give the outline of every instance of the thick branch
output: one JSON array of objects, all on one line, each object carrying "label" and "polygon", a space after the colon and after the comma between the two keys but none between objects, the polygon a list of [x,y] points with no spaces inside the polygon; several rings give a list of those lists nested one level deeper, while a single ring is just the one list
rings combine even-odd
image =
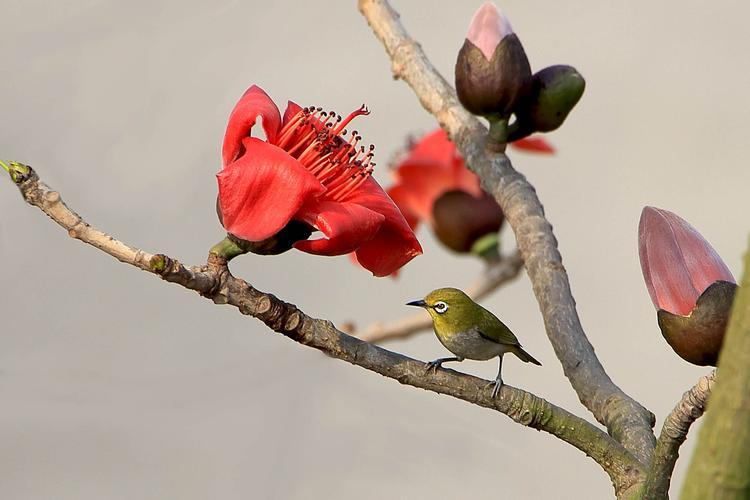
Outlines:
[{"label": "thick branch", "polygon": [[712,393],[708,409],[688,471],[681,497],[688,500],[735,499],[750,499],[750,246],[744,255],[744,270],[741,285],[738,289],[733,302],[731,316],[718,362],[715,388]]},{"label": "thick branch", "polygon": [[679,449],[686,439],[690,426],[703,415],[709,397],[714,383],[715,370],[709,374],[702,377],[691,389],[684,393],[681,399],[665,420],[655,448],[651,466],[649,470],[644,489],[644,499],[667,499],[672,475],[679,453]]},{"label": "thick branch", "polygon": [[[466,292],[469,296],[478,301],[486,297],[503,284],[512,280],[518,276],[523,266],[523,262],[518,251],[497,261],[489,263],[479,278]],[[376,322],[371,325],[361,332],[355,334],[361,339],[373,343],[378,343],[383,341],[408,337],[414,334],[432,328],[432,320],[422,312],[387,323]]]},{"label": "thick branch", "polygon": [[295,306],[254,288],[244,281],[231,276],[225,260],[211,253],[205,266],[188,267],[162,254],[153,255],[127,245],[92,227],[65,205],[59,194],[40,181],[33,169],[16,181],[27,203],[39,208],[67,231],[69,235],[95,247],[123,262],[158,275],[164,279],[195,291],[219,304],[229,304],[237,307],[242,314],[254,316],[262,321],[270,328],[297,342],[317,349],[335,358],[340,359],[408,385],[444,394],[503,413],[522,425],[547,432],[569,443],[593,458],[609,474],[617,491],[628,489],[642,478],[644,472],[640,463],[616,441],[587,421],[528,392],[505,385],[497,398],[493,398],[485,380],[450,370],[439,370],[435,373],[427,372],[425,363],[362,341],[337,330],[331,322],[309,317]]},{"label": "thick branch", "polygon": [[494,195],[514,232],[544,320],[547,334],[567,376],[581,401],[613,436],[645,464],[649,463],[655,442],[652,430],[655,420],[654,415],[618,388],[604,370],[582,328],[554,234],[534,189],[522,174],[516,171],[503,153],[489,153],[484,146],[487,130],[480,122],[461,107],[452,88],[436,70],[417,43],[411,39],[399,20],[399,16],[385,0],[359,0],[359,8],[391,58],[394,77],[403,79],[411,86],[424,108],[435,116],[442,127],[449,133],[469,167],[478,174],[486,191]]}]

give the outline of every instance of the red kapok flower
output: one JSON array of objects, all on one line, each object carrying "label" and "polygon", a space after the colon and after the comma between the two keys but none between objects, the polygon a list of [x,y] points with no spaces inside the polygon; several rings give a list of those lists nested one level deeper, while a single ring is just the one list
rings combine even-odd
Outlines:
[{"label": "red kapok flower", "polygon": [[[260,87],[252,86],[243,95],[230,115],[223,146],[223,170],[217,174],[219,189],[219,207],[222,224],[231,235],[253,242],[262,241],[274,236],[292,221],[301,221],[321,231],[325,238],[297,241],[293,247],[308,253],[331,256],[355,252],[359,262],[376,276],[387,276],[421,253],[421,247],[399,209],[371,176],[374,165],[372,149],[358,145],[362,138],[355,130],[349,135],[344,128],[356,117],[370,113],[364,106],[345,117],[313,107],[303,108],[290,101],[282,118],[276,105]],[[266,140],[250,136],[257,117],[261,117]]]},{"label": "red kapok flower", "polygon": [[644,207],[639,224],[639,253],[642,270],[648,291],[655,306],[671,313],[685,316],[690,314],[701,294],[716,281],[724,281],[735,283],[733,276],[718,254],[694,227],[672,212],[652,207]]},{"label": "red kapok flower", "polygon": [[[395,184],[388,189],[389,194],[399,207],[414,230],[421,220],[429,223],[442,243],[456,252],[468,252],[478,238],[499,229],[503,219],[501,210],[492,197],[482,191],[478,177],[467,168],[454,143],[450,141],[445,131],[438,129],[421,138],[398,163],[394,170]],[[543,138],[531,137],[511,143],[517,148],[542,153],[551,153],[555,151]]]}]

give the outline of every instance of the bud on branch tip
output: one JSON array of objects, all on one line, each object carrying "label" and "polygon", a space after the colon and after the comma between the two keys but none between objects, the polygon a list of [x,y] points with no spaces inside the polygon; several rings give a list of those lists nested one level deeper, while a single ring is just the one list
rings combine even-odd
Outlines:
[{"label": "bud on branch tip", "polygon": [[[491,122],[507,122],[516,102],[530,84],[531,78],[530,65],[520,41],[512,29],[508,20],[493,3],[487,2],[480,7],[473,17],[463,45],[458,54],[455,69],[456,90],[460,102],[469,112],[486,118]],[[505,143],[505,133],[499,130],[494,134],[493,141]]]},{"label": "bud on branch tip", "polygon": [[496,47],[504,37],[514,33],[508,20],[492,2],[485,2],[477,11],[472,18],[466,38],[476,46],[482,53],[489,62],[491,60]]},{"label": "bud on branch tip", "polygon": [[0,166],[9,174],[11,178],[14,183],[18,184],[22,182],[27,179],[31,171],[30,167],[26,165],[13,161],[3,162],[5,161],[0,160]]}]

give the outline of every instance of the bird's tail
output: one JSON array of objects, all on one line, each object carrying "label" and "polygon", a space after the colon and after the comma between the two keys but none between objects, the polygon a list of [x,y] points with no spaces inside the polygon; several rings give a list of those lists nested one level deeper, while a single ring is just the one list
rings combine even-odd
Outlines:
[{"label": "bird's tail", "polygon": [[537,365],[541,366],[541,363],[523,349],[518,345],[513,352],[518,358],[525,362],[530,362]]}]

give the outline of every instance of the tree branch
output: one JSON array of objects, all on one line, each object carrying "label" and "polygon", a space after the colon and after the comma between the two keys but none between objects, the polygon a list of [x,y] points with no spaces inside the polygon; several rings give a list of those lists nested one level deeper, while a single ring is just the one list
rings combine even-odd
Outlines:
[{"label": "tree branch", "polygon": [[424,108],[434,115],[455,143],[470,169],[479,175],[484,189],[495,197],[514,232],[545,323],[546,331],[566,375],[581,401],[615,438],[645,464],[649,464],[655,443],[652,428],[655,422],[654,415],[616,386],[604,370],[582,328],[554,234],[534,189],[522,174],[516,171],[504,154],[488,152],[484,146],[488,129],[460,106],[453,89],[432,65],[417,42],[411,39],[399,20],[399,16],[386,0],[359,0],[359,8],[390,57],[394,76],[404,80],[411,86]]},{"label": "tree branch", "polygon": [[692,456],[681,498],[688,500],[733,499],[750,499],[750,245],[744,254],[744,273],[732,305],[731,315],[719,357],[716,375],[716,386],[711,397],[705,420],[699,434],[695,451]]},{"label": "tree branch", "polygon": [[[515,252],[496,261],[488,263],[484,271],[477,280],[466,292],[469,296],[478,301],[486,297],[502,285],[514,279],[519,275],[524,263],[519,253]],[[372,324],[361,332],[356,332],[354,328],[349,332],[363,340],[373,343],[377,343],[388,340],[405,338],[432,327],[432,319],[423,313],[410,315],[388,323],[377,322]]]},{"label": "tree branch", "polygon": [[690,426],[703,415],[714,383],[715,370],[700,379],[691,389],[684,393],[682,397],[670,414],[666,417],[654,451],[652,463],[647,476],[644,489],[644,499],[667,499],[672,475],[679,453],[679,449],[686,439]]},{"label": "tree branch", "polygon": [[154,255],[127,245],[92,227],[65,205],[59,194],[42,182],[29,166],[23,175],[13,177],[26,201],[40,209],[68,232],[70,236],[91,245],[125,263],[160,276],[165,280],[195,291],[218,304],[229,304],[238,308],[241,313],[258,318],[273,330],[297,342],[319,350],[334,358],[340,359],[395,380],[403,384],[443,394],[503,413],[522,425],[547,432],[574,446],[593,458],[609,475],[617,491],[626,489],[642,479],[644,471],[640,463],[616,441],[587,421],[528,392],[505,385],[497,398],[493,398],[485,380],[451,370],[441,369],[434,373],[427,371],[425,363],[368,343],[337,330],[331,322],[309,317],[295,306],[254,288],[246,282],[231,275],[225,260],[211,253],[205,266],[185,266],[176,260],[161,254]]}]

